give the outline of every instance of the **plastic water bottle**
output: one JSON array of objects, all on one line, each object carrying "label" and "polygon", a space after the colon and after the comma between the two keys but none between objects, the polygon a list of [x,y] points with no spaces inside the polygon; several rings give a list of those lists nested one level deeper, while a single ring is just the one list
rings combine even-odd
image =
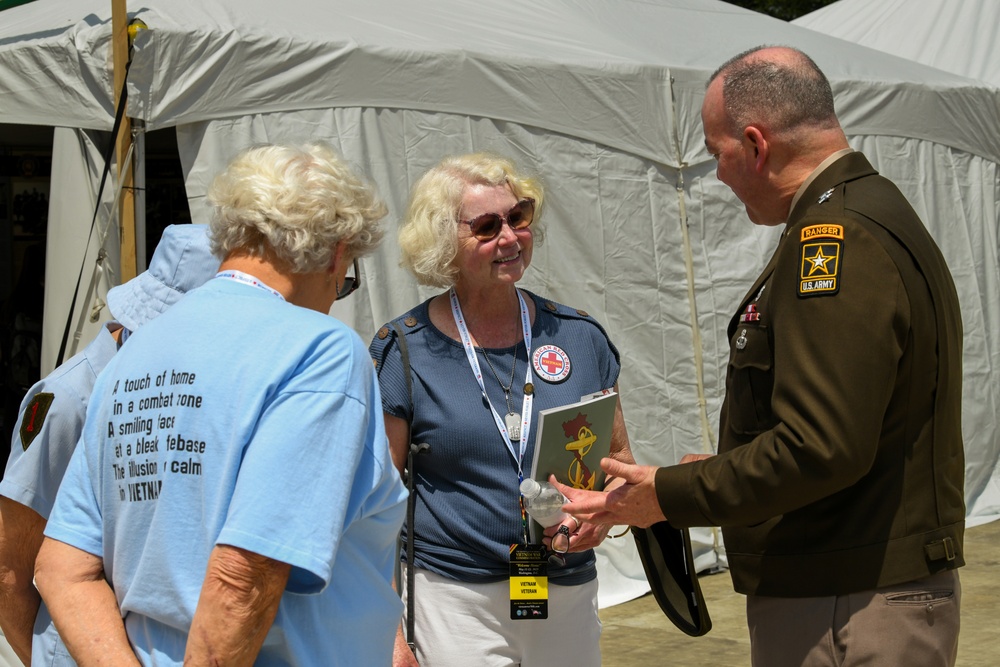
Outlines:
[{"label": "plastic water bottle", "polygon": [[566,503],[566,498],[554,487],[548,482],[539,482],[531,478],[525,478],[520,485],[520,491],[524,498],[526,511],[537,523],[546,528],[557,524],[565,520],[567,516],[561,509],[562,505]]}]

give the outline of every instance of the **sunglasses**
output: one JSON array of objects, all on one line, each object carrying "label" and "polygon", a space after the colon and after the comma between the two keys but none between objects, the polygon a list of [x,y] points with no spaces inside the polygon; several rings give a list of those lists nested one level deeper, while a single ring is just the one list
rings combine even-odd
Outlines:
[{"label": "sunglasses", "polygon": [[505,220],[512,230],[520,230],[529,227],[533,221],[534,209],[534,199],[526,198],[515,204],[504,217],[497,213],[487,213],[467,221],[459,221],[463,224],[468,224],[473,236],[480,241],[489,241],[497,237],[501,231]]},{"label": "sunglasses", "polygon": [[345,276],[344,281],[338,290],[336,298],[339,300],[347,297],[359,288],[361,283],[361,277],[358,260],[356,258],[353,262],[353,268],[354,276]]}]

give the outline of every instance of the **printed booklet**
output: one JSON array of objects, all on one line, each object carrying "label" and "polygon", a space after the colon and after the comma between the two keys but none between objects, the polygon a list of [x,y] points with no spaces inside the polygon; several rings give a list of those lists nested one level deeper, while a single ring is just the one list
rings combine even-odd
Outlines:
[{"label": "printed booklet", "polygon": [[[598,491],[604,489],[605,473],[600,467],[601,459],[607,457],[610,451],[613,424],[617,402],[617,394],[611,390],[585,397],[580,402],[540,411],[536,434],[534,454],[530,476],[540,482],[547,482],[550,475],[554,475],[559,481],[572,487]],[[531,532],[533,541],[541,538],[541,528],[532,521]]]}]

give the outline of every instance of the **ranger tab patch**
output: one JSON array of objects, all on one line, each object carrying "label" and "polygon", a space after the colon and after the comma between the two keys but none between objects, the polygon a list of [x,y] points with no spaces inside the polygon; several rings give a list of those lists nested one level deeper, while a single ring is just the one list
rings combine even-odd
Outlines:
[{"label": "ranger tab patch", "polygon": [[31,443],[41,430],[44,421],[54,398],[54,393],[42,392],[35,395],[25,408],[19,432],[23,450],[27,450]]},{"label": "ranger tab patch", "polygon": [[804,227],[801,233],[800,281],[798,291],[799,297],[834,295],[839,291],[840,268],[843,249],[844,230],[842,225],[828,224]]},{"label": "ranger tab patch", "polygon": [[800,241],[805,242],[817,238],[831,238],[840,240],[844,239],[843,225],[829,224],[821,224],[804,227],[801,232]]}]

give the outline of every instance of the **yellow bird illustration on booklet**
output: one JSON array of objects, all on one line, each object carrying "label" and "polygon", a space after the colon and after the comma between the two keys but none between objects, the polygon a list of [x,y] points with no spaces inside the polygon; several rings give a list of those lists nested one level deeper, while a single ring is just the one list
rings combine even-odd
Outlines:
[{"label": "yellow bird illustration on booklet", "polygon": [[591,429],[591,423],[587,421],[587,417],[581,412],[574,418],[562,424],[563,430],[567,438],[576,438],[565,445],[566,451],[573,452],[574,457],[570,463],[567,472],[570,485],[576,488],[593,490],[596,478],[585,463],[584,458],[597,439]]}]

